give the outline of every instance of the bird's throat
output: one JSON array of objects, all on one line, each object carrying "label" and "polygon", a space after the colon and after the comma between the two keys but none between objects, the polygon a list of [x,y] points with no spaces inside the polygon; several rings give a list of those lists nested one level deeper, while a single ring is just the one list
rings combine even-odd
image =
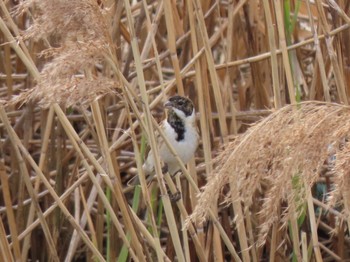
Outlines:
[{"label": "bird's throat", "polygon": [[185,131],[185,127],[184,123],[177,115],[173,110],[169,110],[167,120],[170,126],[173,127],[175,132],[176,132],[177,136],[176,140],[179,141],[183,140],[184,139]]}]

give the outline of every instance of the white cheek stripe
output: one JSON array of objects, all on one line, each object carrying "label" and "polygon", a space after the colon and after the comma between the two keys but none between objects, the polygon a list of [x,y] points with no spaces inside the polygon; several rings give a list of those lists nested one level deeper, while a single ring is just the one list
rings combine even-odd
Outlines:
[{"label": "white cheek stripe", "polygon": [[183,111],[178,109],[174,107],[173,108],[173,109],[176,114],[180,119],[185,120],[186,118],[186,116]]}]

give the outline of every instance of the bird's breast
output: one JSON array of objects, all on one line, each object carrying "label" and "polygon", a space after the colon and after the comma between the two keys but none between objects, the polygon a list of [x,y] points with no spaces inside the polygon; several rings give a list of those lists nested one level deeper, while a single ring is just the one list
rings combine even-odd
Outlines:
[{"label": "bird's breast", "polygon": [[[166,122],[164,126],[164,131],[170,143],[174,148],[176,152],[182,161],[186,164],[193,156],[197,148],[198,144],[198,134],[195,128],[191,126],[192,127],[186,127],[183,138],[181,140],[177,140],[178,136],[174,129]],[[171,162],[175,160],[173,155],[167,147],[168,146],[164,145],[165,146],[161,152],[161,157],[164,162]]]}]

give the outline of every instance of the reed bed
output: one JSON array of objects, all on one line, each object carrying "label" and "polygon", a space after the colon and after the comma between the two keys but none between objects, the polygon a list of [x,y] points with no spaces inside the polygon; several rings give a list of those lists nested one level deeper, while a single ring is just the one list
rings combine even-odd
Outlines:
[{"label": "reed bed", "polygon": [[[0,261],[345,261],[350,259],[349,140],[349,73],[350,5],[348,1],[295,0],[275,1],[262,0],[210,1],[193,0],[185,1],[126,1],[93,0],[71,1],[25,0],[27,1],[0,1],[0,153]],[[163,101],[173,94],[187,95],[195,104],[201,140],[195,158],[175,178],[161,172],[161,163],[157,164],[156,172],[160,182],[144,183],[142,167],[147,146],[156,147],[154,133],[164,116]],[[140,176],[141,185],[134,187],[127,183],[135,176]],[[172,199],[180,191],[181,199]]]}]

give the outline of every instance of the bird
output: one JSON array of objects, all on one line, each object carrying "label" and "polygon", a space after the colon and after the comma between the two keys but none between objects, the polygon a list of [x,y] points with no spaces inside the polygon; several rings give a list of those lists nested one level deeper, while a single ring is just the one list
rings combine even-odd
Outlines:
[{"label": "bird", "polygon": [[[193,103],[189,98],[177,95],[176,95],[169,98],[164,104],[165,109],[167,109],[167,117],[161,122],[160,127],[164,133],[167,139],[172,146],[183,163],[183,164],[187,164],[194,155],[198,147],[199,141],[199,133],[196,125],[195,112],[195,108]],[[176,158],[160,135],[156,133],[156,138],[160,159],[164,164],[163,171],[167,171],[172,176],[176,174],[181,168]],[[152,150],[150,150],[144,163],[143,167],[147,180],[150,181],[153,177],[155,173],[155,162]],[[134,185],[139,183],[137,175]]]}]

